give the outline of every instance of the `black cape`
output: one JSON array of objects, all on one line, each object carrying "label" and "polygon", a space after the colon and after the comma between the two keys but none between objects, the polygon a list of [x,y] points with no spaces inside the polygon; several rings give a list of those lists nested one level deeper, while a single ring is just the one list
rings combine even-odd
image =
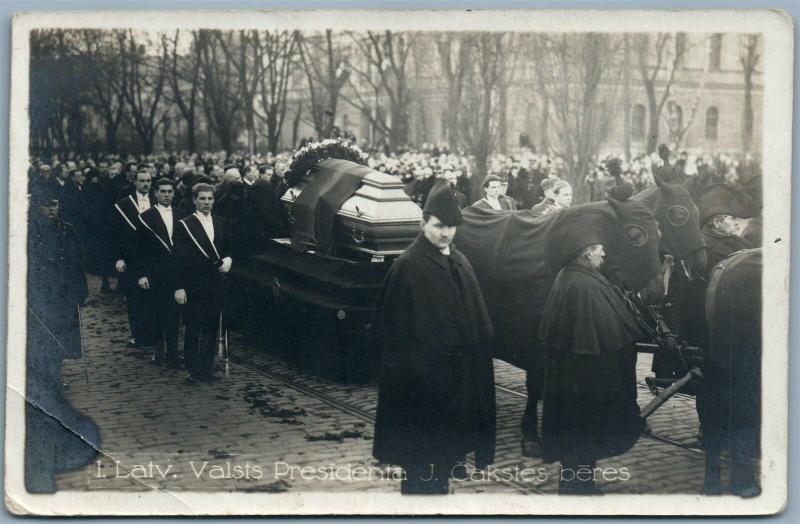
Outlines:
[{"label": "black cape", "polygon": [[475,451],[478,465],[487,465],[493,461],[495,448],[495,408],[493,366],[487,342],[493,335],[492,327],[474,272],[465,257],[453,247],[449,257],[442,254],[421,235],[394,263],[386,277],[380,296],[375,326],[382,348],[382,363],[373,455],[382,462],[406,466],[420,463],[451,464],[461,461],[468,452]]},{"label": "black cape", "polygon": [[642,335],[634,318],[627,310],[620,295],[600,273],[576,264],[568,264],[559,274],[549,294],[540,328],[540,342],[549,352],[545,385],[542,444],[543,457],[546,462],[563,461],[586,463],[623,453],[632,447],[641,432],[642,425],[636,400],[635,377],[635,356],[631,344]]}]

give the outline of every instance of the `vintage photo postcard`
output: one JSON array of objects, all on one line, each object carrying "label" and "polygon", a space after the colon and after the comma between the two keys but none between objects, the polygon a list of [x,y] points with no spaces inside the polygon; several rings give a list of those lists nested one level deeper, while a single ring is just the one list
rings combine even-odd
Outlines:
[{"label": "vintage photo postcard", "polygon": [[5,504],[11,513],[29,515],[763,515],[780,513],[787,503],[788,343],[793,23],[779,11],[370,11],[52,12],[21,14],[13,22],[10,177]]}]

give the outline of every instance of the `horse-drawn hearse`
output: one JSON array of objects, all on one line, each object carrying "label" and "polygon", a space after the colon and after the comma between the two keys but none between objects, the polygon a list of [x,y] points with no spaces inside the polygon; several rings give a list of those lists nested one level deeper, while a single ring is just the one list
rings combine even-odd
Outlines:
[{"label": "horse-drawn hearse", "polygon": [[[295,155],[286,180],[290,187],[280,199],[288,221],[288,236],[268,239],[254,255],[238,260],[231,275],[234,290],[228,324],[251,332],[268,350],[277,351],[309,372],[338,381],[359,382],[378,377],[378,341],[371,340],[369,329],[381,284],[392,262],[417,237],[422,211],[406,194],[399,179],[366,167],[365,157],[354,147],[335,140],[307,146]],[[561,221],[579,218],[603,233],[607,257],[603,272],[619,289],[649,338],[638,345],[640,351],[660,354],[662,372],[650,385],[656,396],[641,414],[644,419],[676,392],[702,379],[704,349],[691,346],[670,330],[661,313],[673,270],[686,282],[706,272],[705,246],[694,201],[681,184],[658,183],[628,198],[580,205],[539,218],[528,211],[489,211],[466,208],[454,242],[474,266],[496,333],[496,356],[528,372],[528,422],[536,422],[536,403],[541,397],[544,365],[542,351],[537,351],[537,332],[546,298],[554,279],[549,258],[560,247],[549,244],[549,232]],[[711,387],[713,402],[728,402],[720,369],[731,369],[725,356],[736,355],[752,363],[755,341],[740,352],[711,337],[710,345],[717,350],[711,366],[718,382]],[[731,332],[720,326],[716,294],[707,305],[709,318],[718,323],[710,333]],[[760,259],[737,265],[739,271],[756,271],[747,278],[760,279]],[[710,460],[708,492],[714,492],[718,477],[719,461]],[[760,315],[738,316],[740,326],[760,326]],[[702,423],[730,429],[729,419],[710,418]],[[719,438],[711,445],[712,459],[719,456]],[[748,373],[751,396],[761,397]],[[728,278],[721,267],[718,281]],[[753,408],[748,425],[752,434]],[[710,434],[719,437],[721,433],[712,429]]]}]

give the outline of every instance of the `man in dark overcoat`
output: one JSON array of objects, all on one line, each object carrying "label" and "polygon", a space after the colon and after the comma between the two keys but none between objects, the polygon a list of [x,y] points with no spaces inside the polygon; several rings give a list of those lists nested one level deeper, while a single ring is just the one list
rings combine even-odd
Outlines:
[{"label": "man in dark overcoat", "polygon": [[81,263],[79,240],[72,226],[58,218],[59,204],[53,187],[41,186],[32,188],[30,224],[28,234],[26,382],[25,486],[30,493],[51,493],[56,491],[55,474],[80,468],[91,461],[99,444],[97,429],[91,421],[78,413],[62,395],[62,359],[76,359],[82,357],[79,310],[87,296],[87,286]]},{"label": "man in dark overcoat", "polygon": [[381,372],[373,454],[381,462],[400,465],[404,468],[406,477],[401,486],[402,493],[446,494],[453,466],[464,460],[466,454],[474,450],[478,467],[485,467],[493,461],[495,449],[495,405],[492,361],[487,343],[493,335],[493,329],[473,270],[467,259],[451,244],[462,217],[449,183],[441,181],[431,190],[423,211],[422,234],[393,264],[386,278],[380,295],[375,325],[382,349]]},{"label": "man in dark overcoat", "polygon": [[156,205],[140,214],[138,218],[140,223],[137,229],[137,246],[131,270],[138,287],[144,291],[149,291],[154,295],[156,309],[155,314],[157,345],[154,360],[157,364],[165,359],[167,367],[178,368],[178,331],[180,319],[179,305],[174,301],[174,276],[176,269],[173,239],[177,220],[171,204],[174,196],[175,182],[168,178],[162,178],[157,181],[155,194],[157,201]]},{"label": "man in dark overcoat", "polygon": [[560,494],[593,494],[598,492],[594,483],[596,460],[621,454],[630,449],[637,440],[643,426],[635,396],[635,354],[632,343],[642,336],[634,317],[626,308],[619,292],[599,271],[605,256],[600,234],[576,215],[575,220],[559,224],[553,232],[547,247],[557,250],[552,259],[558,261],[554,271],[559,271],[546,303],[539,331],[540,344],[548,353],[543,410],[541,449],[545,462],[561,461]]},{"label": "man in dark overcoat", "polygon": [[214,186],[201,183],[193,186],[193,201],[197,211],[177,223],[174,233],[175,251],[177,258],[174,298],[178,304],[184,305],[184,319],[186,326],[184,352],[186,368],[189,373],[187,380],[190,384],[214,381],[214,344],[221,321],[221,316],[227,289],[227,275],[233,263],[231,237],[226,222],[222,218],[212,214],[214,202]]}]

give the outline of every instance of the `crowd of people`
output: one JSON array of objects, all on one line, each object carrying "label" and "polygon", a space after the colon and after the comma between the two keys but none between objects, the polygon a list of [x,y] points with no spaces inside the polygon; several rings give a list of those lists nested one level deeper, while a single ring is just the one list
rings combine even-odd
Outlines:
[{"label": "crowd of people", "polygon": [[[220,328],[226,275],[238,257],[257,251],[263,239],[288,236],[289,225],[280,198],[288,188],[284,176],[292,160],[288,152],[277,155],[250,155],[226,153],[82,156],[31,158],[29,173],[30,211],[29,260],[34,274],[54,274],[60,283],[55,297],[38,282],[29,282],[31,307],[45,320],[77,327],[76,316],[86,297],[85,272],[102,276],[101,292],[125,294],[131,335],[128,345],[152,352],[154,362],[178,369],[178,337],[181,315],[186,328],[183,357],[189,384],[215,382],[214,341]],[[469,295],[478,325],[485,322],[472,272],[458,256],[450,257],[450,243],[462,209],[472,205],[489,210],[531,209],[534,215],[545,215],[572,205],[573,189],[565,159],[524,149],[514,154],[495,154],[489,159],[487,175],[479,180],[469,158],[437,144],[392,155],[379,148],[369,149],[368,166],[401,179],[409,196],[425,211],[423,234],[434,247],[424,244],[408,252],[447,257],[450,276],[461,293],[453,298],[455,305]],[[621,199],[659,181],[747,190],[760,206],[760,170],[752,157],[673,154],[663,145],[656,154],[637,157],[625,162],[611,156],[598,159],[584,183],[592,201],[611,196]],[[708,241],[720,249],[711,252],[715,260],[758,242],[740,240],[741,218],[753,218],[753,211],[738,212],[720,204],[732,199],[714,195],[704,204],[700,201],[702,224]],[[594,238],[575,246],[574,270],[592,276],[602,263],[602,249]],[[485,343],[492,333],[490,325],[452,352],[469,355],[469,346]],[[60,353],[65,359],[80,356],[80,344],[73,342]],[[407,485],[409,492],[424,492],[430,487],[421,481]],[[407,464],[421,477],[427,463]],[[446,490],[446,479],[439,479],[434,490]],[[493,454],[493,443],[484,449],[487,462]],[[484,409],[486,397],[470,401]],[[473,444],[464,443],[462,451],[476,450]],[[486,431],[482,438],[493,441],[494,433]],[[572,456],[570,466],[585,466]],[[483,374],[486,362],[475,362]],[[467,423],[486,423],[492,417]],[[423,278],[404,274],[395,278]]]}]

